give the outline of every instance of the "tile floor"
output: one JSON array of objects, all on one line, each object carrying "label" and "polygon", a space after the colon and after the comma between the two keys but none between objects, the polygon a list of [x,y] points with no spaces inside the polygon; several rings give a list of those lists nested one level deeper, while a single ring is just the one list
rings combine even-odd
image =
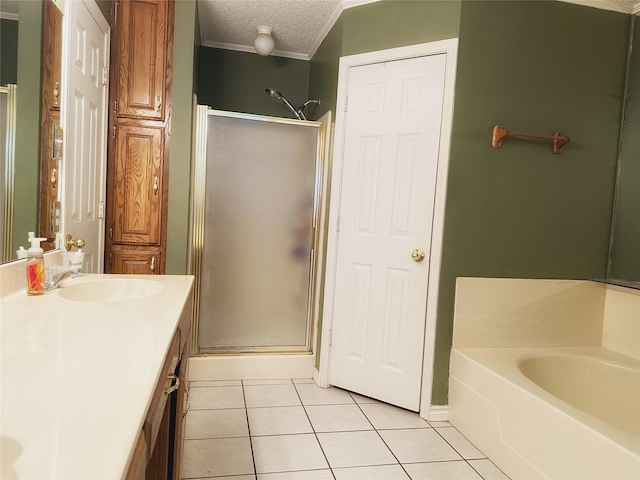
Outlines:
[{"label": "tile floor", "polygon": [[509,480],[498,468],[447,422],[426,422],[414,413],[336,388],[321,389],[310,379],[284,380],[191,382],[189,411],[186,417],[186,429],[181,477],[185,479],[249,480],[325,480],[468,479]]}]

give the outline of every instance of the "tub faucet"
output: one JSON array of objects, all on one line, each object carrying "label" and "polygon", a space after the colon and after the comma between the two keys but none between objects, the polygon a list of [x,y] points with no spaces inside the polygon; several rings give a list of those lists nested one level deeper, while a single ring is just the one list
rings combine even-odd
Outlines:
[{"label": "tub faucet", "polygon": [[81,273],[82,269],[81,267],[77,267],[64,271],[53,276],[52,281],[44,283],[44,290],[48,291],[59,287],[64,280],[69,277],[74,278]]}]

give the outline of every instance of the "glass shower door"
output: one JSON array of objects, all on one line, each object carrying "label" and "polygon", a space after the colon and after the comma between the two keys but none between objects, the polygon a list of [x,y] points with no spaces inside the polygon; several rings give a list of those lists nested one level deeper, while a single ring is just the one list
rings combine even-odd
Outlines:
[{"label": "glass shower door", "polygon": [[199,308],[199,346],[202,353],[228,351],[273,351],[309,349],[309,327],[314,231],[317,206],[318,146],[318,124],[209,111],[208,116],[204,240],[202,248],[201,289]]}]

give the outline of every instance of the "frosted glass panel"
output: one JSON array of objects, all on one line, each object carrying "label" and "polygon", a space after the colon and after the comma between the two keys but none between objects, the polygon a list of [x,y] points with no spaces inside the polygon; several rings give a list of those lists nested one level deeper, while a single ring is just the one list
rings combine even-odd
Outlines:
[{"label": "frosted glass panel", "polygon": [[294,346],[306,346],[308,331],[308,300],[316,173],[317,127],[209,115],[207,147],[206,203],[202,272],[199,342],[201,349]]}]

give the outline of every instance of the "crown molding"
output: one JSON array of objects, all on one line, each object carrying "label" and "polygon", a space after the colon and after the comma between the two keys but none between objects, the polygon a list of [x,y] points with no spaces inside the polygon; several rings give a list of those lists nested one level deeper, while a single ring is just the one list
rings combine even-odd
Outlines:
[{"label": "crown molding", "polygon": [[[237,51],[251,53],[256,54],[255,49],[251,46],[242,45],[218,42],[211,42],[207,41],[202,43],[202,46],[221,49]],[[274,50],[269,56],[276,56],[294,59],[310,61],[310,57],[307,55],[294,52],[288,52],[284,51]]]},{"label": "crown molding", "polygon": [[342,8],[345,9],[351,8],[366,4],[373,3],[380,1],[381,0],[341,0]]},{"label": "crown molding", "polygon": [[628,14],[636,14],[640,12],[640,0],[635,2],[615,0],[558,0],[563,2],[607,10]]}]

